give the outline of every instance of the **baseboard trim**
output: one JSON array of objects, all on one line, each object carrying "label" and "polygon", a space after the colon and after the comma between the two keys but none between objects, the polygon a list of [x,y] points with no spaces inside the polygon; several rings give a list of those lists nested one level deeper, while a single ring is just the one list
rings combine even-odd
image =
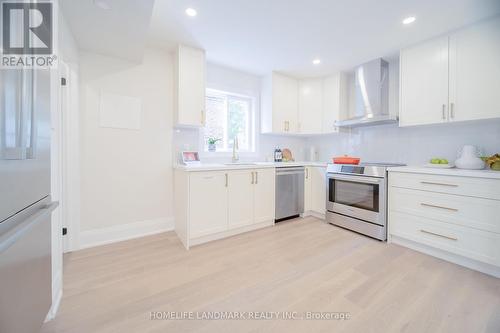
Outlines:
[{"label": "baseboard trim", "polygon": [[83,249],[117,242],[137,238],[155,234],[174,230],[174,218],[159,218],[157,219],[147,220],[104,228],[85,231],[81,232],[80,237],[80,244],[79,249]]},{"label": "baseboard trim", "polygon": [[47,322],[54,319],[56,316],[62,299],[63,293],[63,292],[62,288],[59,288],[57,295],[53,301],[50,309],[45,319],[45,322]]},{"label": "baseboard trim", "polygon": [[316,218],[320,219],[325,220],[325,215],[324,213],[322,214],[315,211],[307,211],[300,215],[300,216],[304,218],[310,216],[316,217]]},{"label": "baseboard trim", "polygon": [[388,241],[388,242],[400,245],[426,254],[432,256],[442,259],[467,268],[478,271],[485,274],[500,278],[500,267],[495,266],[485,263],[480,262],[476,260],[468,258],[458,255],[439,249],[423,244],[418,243],[401,237],[392,235]]}]

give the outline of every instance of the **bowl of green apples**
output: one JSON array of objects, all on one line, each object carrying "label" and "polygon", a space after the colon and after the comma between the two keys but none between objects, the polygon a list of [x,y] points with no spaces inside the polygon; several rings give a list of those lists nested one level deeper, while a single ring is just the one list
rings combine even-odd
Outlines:
[{"label": "bowl of green apples", "polygon": [[431,158],[425,166],[427,167],[436,168],[452,168],[455,166],[451,163],[449,163],[449,161],[445,158],[433,157],[435,158]]}]

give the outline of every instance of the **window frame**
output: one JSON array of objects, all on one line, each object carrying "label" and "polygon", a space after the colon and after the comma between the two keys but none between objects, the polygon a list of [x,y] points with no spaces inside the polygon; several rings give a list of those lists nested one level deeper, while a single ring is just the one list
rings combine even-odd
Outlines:
[{"label": "window frame", "polygon": [[[257,97],[250,94],[241,93],[234,91],[229,91],[226,89],[219,89],[211,87],[207,87],[206,90],[207,96],[210,91],[215,93],[233,97],[236,99],[250,100],[250,105],[249,109],[250,113],[250,124],[249,135],[251,135],[251,143],[253,150],[245,151],[238,150],[239,156],[248,157],[254,157],[259,155],[258,146],[259,148],[258,139],[259,137],[258,132],[260,128],[258,121]],[[204,126],[199,129],[199,155],[205,158],[216,157],[232,157],[232,148],[228,150],[218,150],[215,152],[209,152],[207,143],[206,143],[204,134],[205,126]]]}]

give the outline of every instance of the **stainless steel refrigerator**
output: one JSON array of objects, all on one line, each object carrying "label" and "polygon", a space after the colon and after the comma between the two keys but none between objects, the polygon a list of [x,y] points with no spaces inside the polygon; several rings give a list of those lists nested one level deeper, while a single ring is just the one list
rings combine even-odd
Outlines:
[{"label": "stainless steel refrigerator", "polygon": [[50,200],[50,75],[49,70],[9,69],[0,71],[0,332],[38,332],[51,306],[51,212],[58,205]]}]

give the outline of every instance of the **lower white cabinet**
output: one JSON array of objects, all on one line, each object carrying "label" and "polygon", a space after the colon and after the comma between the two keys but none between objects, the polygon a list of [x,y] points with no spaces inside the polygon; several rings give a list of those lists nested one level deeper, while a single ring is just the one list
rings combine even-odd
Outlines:
[{"label": "lower white cabinet", "polygon": [[481,178],[436,174],[429,174],[427,169],[426,174],[399,172],[389,172],[389,178],[388,223],[389,241],[400,244],[485,273],[500,277],[500,199],[500,179]]},{"label": "lower white cabinet", "polygon": [[239,170],[237,171],[232,171],[228,173],[228,219],[227,221],[229,229],[245,226],[253,223],[254,198],[253,194],[254,190],[254,170]]},{"label": "lower white cabinet", "polygon": [[228,206],[226,180],[226,174],[222,172],[207,172],[205,173],[191,173],[189,181],[189,216],[190,220],[189,233],[190,237],[199,237],[227,230]]},{"label": "lower white cabinet", "polygon": [[220,171],[201,171],[191,172],[179,169],[175,173],[175,228],[176,232],[186,248],[209,241],[226,237],[243,232],[274,224],[275,202],[275,168],[266,168],[264,169],[228,170]]},{"label": "lower white cabinet", "polygon": [[270,221],[274,221],[275,215],[275,169],[260,169],[255,171],[255,180],[253,190],[254,223],[261,223]]},{"label": "lower white cabinet", "polygon": [[304,215],[315,215],[319,217],[324,217],[326,209],[326,167],[314,166],[307,166],[305,169],[304,192]]},{"label": "lower white cabinet", "polygon": [[311,176],[311,185],[312,189],[311,193],[312,199],[312,211],[316,212],[320,214],[325,214],[326,210],[326,167],[313,167],[311,171],[312,171]]}]

